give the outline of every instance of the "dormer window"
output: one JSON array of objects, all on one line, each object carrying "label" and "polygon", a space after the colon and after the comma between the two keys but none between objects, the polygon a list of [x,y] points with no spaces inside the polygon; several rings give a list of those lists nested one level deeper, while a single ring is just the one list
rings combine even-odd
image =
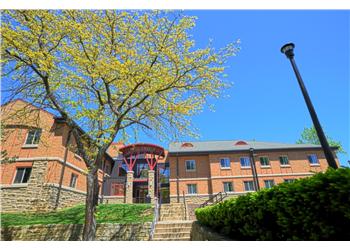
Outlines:
[{"label": "dormer window", "polygon": [[237,146],[244,145],[249,145],[244,141],[238,141],[234,144]]},{"label": "dormer window", "polygon": [[191,143],[185,142],[187,143],[184,143],[180,146],[183,147],[193,147],[193,144]]},{"label": "dormer window", "polygon": [[40,140],[41,132],[42,132],[41,129],[32,129],[30,130],[29,130],[26,140],[25,145],[38,145]]}]

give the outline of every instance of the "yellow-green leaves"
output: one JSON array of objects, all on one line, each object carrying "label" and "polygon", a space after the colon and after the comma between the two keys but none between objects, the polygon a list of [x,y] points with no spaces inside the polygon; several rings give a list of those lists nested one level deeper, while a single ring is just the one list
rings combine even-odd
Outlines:
[{"label": "yellow-green leaves", "polygon": [[219,97],[221,89],[230,85],[222,78],[226,59],[238,51],[237,43],[232,43],[219,50],[214,49],[210,44],[205,48],[197,48],[190,32],[195,26],[195,17],[185,16],[179,12],[159,11],[129,11],[101,10],[95,11],[79,10],[32,10],[30,11],[3,11],[1,34],[3,43],[1,48],[3,68],[16,80],[20,82],[17,91],[30,99],[45,99],[52,104],[54,98],[61,111],[68,114],[69,118],[79,124],[98,145],[102,146],[112,141],[129,127],[140,129],[151,130],[156,136],[168,138],[177,135],[190,135],[193,131],[189,117],[194,114],[200,112],[208,96]]}]

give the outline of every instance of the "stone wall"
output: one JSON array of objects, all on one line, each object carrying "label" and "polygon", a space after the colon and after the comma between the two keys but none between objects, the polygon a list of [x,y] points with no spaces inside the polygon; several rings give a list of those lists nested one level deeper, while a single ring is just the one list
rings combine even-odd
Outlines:
[{"label": "stone wall", "polygon": [[0,195],[2,208],[2,212],[29,211],[43,211],[47,210],[47,195],[44,189],[44,179],[47,168],[48,162],[46,161],[34,161],[32,167],[31,176],[27,184],[15,184],[7,186],[3,185],[1,188]]},{"label": "stone wall", "polygon": [[[47,161],[33,161],[32,170],[28,183],[7,185],[2,185],[0,189],[1,209],[2,212],[11,212],[34,211],[47,211],[52,210],[55,206],[58,190],[58,185],[45,183],[45,174],[47,169],[48,163]],[[85,202],[86,194],[83,192],[67,187],[62,187],[60,197],[58,209],[64,208],[80,204]]]},{"label": "stone wall", "polygon": [[107,196],[103,197],[103,204],[118,204],[125,203],[125,196]]},{"label": "stone wall", "polygon": [[[58,224],[56,225],[39,225],[19,226],[7,227],[1,228],[1,240],[10,241],[74,241],[82,239],[83,225],[70,225]],[[148,241],[151,227],[151,222],[146,223],[124,224],[97,224],[96,240],[107,241],[138,241],[143,240]]]},{"label": "stone wall", "polygon": [[[185,196],[186,202],[188,203],[201,204],[208,200],[210,196],[208,195],[193,195],[189,196]],[[177,196],[171,196],[170,199],[170,203],[177,203]],[[183,202],[183,197],[181,194],[178,201]]]},{"label": "stone wall", "polygon": [[191,241],[230,241],[233,239],[229,239],[229,238],[219,234],[211,229],[207,227],[200,224],[200,223],[196,221],[192,224],[191,237]]}]

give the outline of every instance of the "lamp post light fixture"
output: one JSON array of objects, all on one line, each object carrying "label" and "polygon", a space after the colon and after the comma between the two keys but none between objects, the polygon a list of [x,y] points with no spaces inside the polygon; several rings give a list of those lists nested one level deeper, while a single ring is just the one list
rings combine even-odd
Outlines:
[{"label": "lamp post light fixture", "polygon": [[294,57],[294,50],[295,46],[293,43],[289,43],[282,46],[281,51],[284,55],[285,54],[290,61],[295,74],[299,84],[301,90],[308,109],[313,122],[315,128],[320,142],[322,147],[328,164],[331,168],[335,168],[336,169],[338,167],[333,154],[328,143],[322,128],[319,121],[315,110],[312,103],[298,69],[295,62]]},{"label": "lamp post light fixture", "polygon": [[253,178],[253,182],[255,191],[259,191],[260,189],[259,181],[256,168],[255,161],[255,157],[253,156],[257,156],[256,155],[253,148],[250,148],[249,150],[251,165]]}]

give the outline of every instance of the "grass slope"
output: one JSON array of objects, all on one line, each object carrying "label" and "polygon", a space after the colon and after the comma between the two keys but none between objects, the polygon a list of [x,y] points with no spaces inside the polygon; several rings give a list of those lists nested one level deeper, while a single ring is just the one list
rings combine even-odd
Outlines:
[{"label": "grass slope", "polygon": [[[56,212],[36,213],[1,213],[1,222],[2,226],[32,225],[35,224],[84,224],[85,205],[79,205],[74,207],[60,210]],[[125,223],[148,222],[153,220],[153,210],[149,204],[102,204],[98,206],[96,215],[97,223]]]}]

